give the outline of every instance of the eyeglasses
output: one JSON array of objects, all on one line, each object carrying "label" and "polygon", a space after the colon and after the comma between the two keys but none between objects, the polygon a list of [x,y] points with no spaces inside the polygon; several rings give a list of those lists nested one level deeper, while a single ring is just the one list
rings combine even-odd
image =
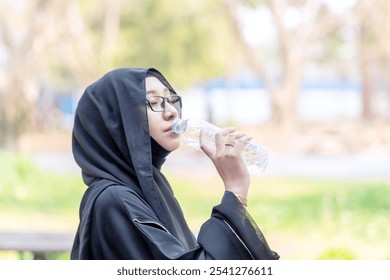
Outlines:
[{"label": "eyeglasses", "polygon": [[167,102],[171,105],[179,112],[181,111],[182,107],[181,97],[177,95],[171,95],[167,97],[159,96],[151,96],[147,98],[147,103],[153,112],[163,112],[165,108],[165,102]]}]

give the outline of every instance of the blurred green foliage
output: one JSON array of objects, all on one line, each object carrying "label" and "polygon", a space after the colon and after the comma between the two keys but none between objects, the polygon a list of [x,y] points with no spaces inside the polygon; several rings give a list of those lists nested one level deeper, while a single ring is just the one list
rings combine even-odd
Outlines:
[{"label": "blurred green foliage", "polygon": [[[390,225],[388,221],[390,210],[390,182],[377,180],[328,180],[297,178],[266,178],[254,177],[252,181],[249,197],[248,211],[261,228],[266,234],[267,238],[272,240],[273,235],[281,235],[282,239],[280,253],[283,259],[283,250],[291,244],[296,252],[288,254],[287,258],[320,259],[343,259],[388,258],[387,252],[390,248],[387,241],[390,234]],[[192,229],[198,229],[201,225],[210,215],[212,206],[218,203],[223,189],[220,182],[215,179],[201,185],[184,179],[176,179],[176,176],[170,176],[171,183],[180,202]]]},{"label": "blurred green foliage", "polygon": [[116,66],[153,67],[159,69],[169,79],[174,80],[176,85],[182,88],[213,76],[220,76],[226,63],[228,47],[222,43],[227,42],[228,31],[224,21],[223,13],[218,2],[198,1],[178,1],[170,0],[166,1],[149,0],[136,3],[132,1],[123,3],[120,35],[115,58]]},{"label": "blurred green foliage", "polygon": [[88,36],[95,52],[100,74],[104,73],[118,67],[153,67],[161,71],[168,79],[176,82],[173,86],[179,89],[183,89],[213,77],[223,76],[232,51],[235,47],[227,24],[222,5],[220,1],[164,0],[148,0],[140,1],[136,0],[122,1],[120,5],[120,13],[119,32],[109,53],[109,61],[104,61],[99,52],[104,44],[104,26],[105,22],[104,15],[104,2],[99,0],[80,1],[82,16],[88,29]]},{"label": "blurred green foliage", "polygon": [[[72,176],[53,174],[39,170],[28,156],[17,155],[6,152],[0,150],[0,168],[1,172],[0,181],[0,211],[12,210],[12,212],[38,212],[44,214],[55,213],[72,210],[78,208],[82,193],[85,189],[81,180],[80,176]],[[52,163],[56,165],[62,163]]]},{"label": "blurred green foliage", "polygon": [[328,250],[321,255],[319,257],[320,260],[352,260],[356,259],[356,255],[355,257],[354,254],[344,249],[334,248]]},{"label": "blurred green foliage", "polygon": [[[352,180],[348,181],[301,179],[290,179],[274,180],[266,181],[266,183],[271,189],[265,197],[263,188],[258,188],[251,194],[256,213],[263,213],[259,218],[266,218],[270,209],[274,208],[274,213],[278,216],[278,220],[285,226],[290,225],[313,223],[318,223],[325,217],[329,216],[334,220],[339,219],[344,215],[349,215],[353,218],[359,219],[375,213],[379,215],[390,212],[390,185],[388,182],[374,181],[356,181]],[[276,185],[286,192],[281,196],[272,192]]]}]

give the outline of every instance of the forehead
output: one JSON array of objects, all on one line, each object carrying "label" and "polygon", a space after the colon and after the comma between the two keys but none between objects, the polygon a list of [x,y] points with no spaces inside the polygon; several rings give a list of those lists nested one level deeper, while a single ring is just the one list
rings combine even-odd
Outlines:
[{"label": "forehead", "polygon": [[154,77],[147,77],[145,80],[145,85],[146,91],[147,93],[156,92],[161,93],[167,91],[168,91],[168,89],[158,78]]}]

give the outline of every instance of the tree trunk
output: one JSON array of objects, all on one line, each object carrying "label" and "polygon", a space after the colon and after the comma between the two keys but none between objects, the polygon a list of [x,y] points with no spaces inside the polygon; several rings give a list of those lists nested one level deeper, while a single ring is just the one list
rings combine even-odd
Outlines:
[{"label": "tree trunk", "polygon": [[[269,94],[271,102],[272,110],[271,121],[281,125],[289,124],[290,125],[298,121],[297,108],[297,100],[305,64],[305,51],[307,44],[313,33],[313,25],[315,25],[316,16],[320,9],[320,2],[309,3],[301,9],[307,10],[311,16],[299,29],[294,30],[290,30],[285,26],[284,13],[287,8],[285,1],[278,1],[274,0],[266,2],[269,7],[275,21],[276,27],[278,34],[278,40],[280,55],[280,63],[282,70],[280,74],[281,82],[277,83],[275,78],[271,78],[267,70],[266,64],[256,50],[245,41],[237,12],[239,5],[237,0],[225,0],[224,5],[229,23],[234,37],[253,72],[264,82],[265,91]],[[272,76],[279,76],[275,74]]]},{"label": "tree trunk", "polygon": [[30,118],[30,110],[26,108],[26,104],[23,99],[18,93],[16,87],[14,92],[8,91],[7,95],[14,98],[1,98],[0,111],[0,149],[2,149],[14,152],[18,150],[18,145],[19,139],[27,124]]},{"label": "tree trunk", "polygon": [[102,47],[101,51],[102,63],[104,65],[110,65],[111,57],[112,53],[115,48],[119,35],[120,25],[120,17],[121,19],[120,12],[120,0],[104,0],[104,4],[103,32]]},{"label": "tree trunk", "polygon": [[281,87],[270,92],[270,98],[273,111],[272,113],[271,120],[274,123],[282,125],[294,125],[298,121],[297,106],[297,98],[299,90],[298,89],[284,86]]},{"label": "tree trunk", "polygon": [[371,69],[371,65],[370,61],[366,58],[363,57],[359,59],[361,59],[360,68],[361,87],[362,101],[362,118],[365,120],[370,120],[374,118],[373,108],[372,105],[372,101],[374,94],[374,88],[373,83],[374,83]]},{"label": "tree trunk", "polygon": [[360,27],[359,45],[360,75],[361,84],[362,106],[362,118],[365,120],[370,120],[374,118],[372,103],[374,96],[375,91],[374,78],[372,72],[372,68],[373,58],[370,52],[370,48],[367,36],[369,36],[367,28],[364,21],[363,21]]}]

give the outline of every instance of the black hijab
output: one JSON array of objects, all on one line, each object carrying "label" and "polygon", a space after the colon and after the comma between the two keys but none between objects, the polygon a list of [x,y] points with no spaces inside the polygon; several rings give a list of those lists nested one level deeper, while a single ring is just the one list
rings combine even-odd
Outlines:
[{"label": "black hijab", "polygon": [[[196,246],[196,242],[186,223],[179,205],[167,180],[160,171],[161,167],[169,153],[149,136],[146,102],[145,78],[150,75],[156,77],[174,94],[175,92],[160,72],[154,69],[141,69],[121,68],[108,73],[87,88],[79,101],[76,111],[72,143],[74,157],[77,163],[81,167],[83,180],[89,188],[90,197],[96,197],[102,188],[112,185],[120,185],[127,186],[149,204],[162,224],[181,242],[184,248],[191,249]],[[90,212],[93,206],[93,198],[88,201],[88,196],[84,196],[80,212],[81,221],[78,232],[83,232],[82,237],[88,238],[88,229]]]}]

